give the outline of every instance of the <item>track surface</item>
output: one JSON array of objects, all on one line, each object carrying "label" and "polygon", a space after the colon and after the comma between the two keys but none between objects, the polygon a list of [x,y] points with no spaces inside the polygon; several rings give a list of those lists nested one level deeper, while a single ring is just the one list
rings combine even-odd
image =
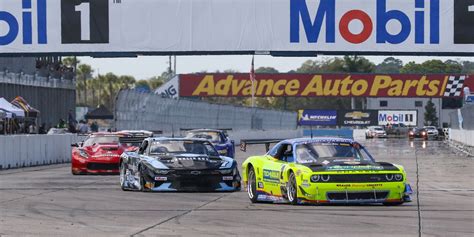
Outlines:
[{"label": "track surface", "polygon": [[[409,179],[415,191],[412,202],[398,207],[387,207],[379,205],[327,206],[301,206],[262,204],[250,204],[245,191],[233,193],[150,193],[124,192],[118,187],[118,176],[72,176],[68,165],[31,168],[20,170],[0,171],[0,235],[88,236],[213,236],[231,235],[260,236],[298,236],[302,235],[337,236],[419,236],[421,231],[421,236],[474,236],[474,198],[473,159],[454,153],[442,142],[435,141],[381,140],[370,140],[363,142],[378,160],[393,162],[404,165],[407,170]],[[264,153],[262,147],[250,146],[247,153],[237,152],[237,158],[240,164],[248,155]],[[419,165],[419,189],[417,190],[416,157]]]}]

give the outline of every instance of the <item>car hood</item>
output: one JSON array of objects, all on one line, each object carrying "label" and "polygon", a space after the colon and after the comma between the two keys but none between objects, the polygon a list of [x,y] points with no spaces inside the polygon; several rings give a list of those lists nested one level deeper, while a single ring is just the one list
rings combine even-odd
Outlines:
[{"label": "car hood", "polygon": [[390,163],[384,162],[334,162],[327,165],[315,164],[316,163],[308,164],[302,164],[310,168],[314,172],[338,171],[399,171],[399,169],[394,165]]},{"label": "car hood", "polygon": [[[219,169],[223,164],[226,160],[220,157],[212,157],[207,155],[191,154],[181,154],[177,155],[164,155],[151,157],[165,167],[169,169],[191,169],[196,170],[215,169]],[[157,165],[154,165],[155,162],[148,162],[157,168]]]},{"label": "car hood", "polygon": [[92,155],[109,154],[117,154],[119,155],[123,153],[124,149],[120,145],[116,144],[98,144],[93,146],[87,147],[85,149],[88,153]]}]

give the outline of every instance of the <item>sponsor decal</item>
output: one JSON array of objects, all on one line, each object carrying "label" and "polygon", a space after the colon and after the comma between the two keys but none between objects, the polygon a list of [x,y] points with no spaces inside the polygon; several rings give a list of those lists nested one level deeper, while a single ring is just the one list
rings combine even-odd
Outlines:
[{"label": "sponsor decal", "polygon": [[375,110],[339,110],[338,113],[338,125],[343,126],[365,126],[378,125],[377,116],[379,111]]},{"label": "sponsor decal", "polygon": [[263,172],[263,181],[273,183],[279,183],[280,177],[280,173],[279,171],[264,169]]},{"label": "sponsor decal", "polygon": [[161,176],[156,176],[155,179],[155,181],[167,181],[167,177]]},{"label": "sponsor decal", "polygon": [[330,166],[325,169],[330,170],[381,170],[385,169],[381,166],[375,166],[365,165],[359,166],[360,165],[350,166],[352,165],[347,166],[333,165],[335,166]]},{"label": "sponsor decal", "polygon": [[264,183],[262,182],[258,182],[258,187],[259,189],[263,189],[264,187]]},{"label": "sponsor decal", "polygon": [[349,187],[356,188],[374,187],[381,187],[384,185],[382,184],[336,184],[336,187],[349,188]]},{"label": "sponsor decal", "polygon": [[225,181],[229,181],[233,180],[233,176],[224,176],[221,178]]},{"label": "sponsor decal", "polygon": [[335,125],[337,124],[337,111],[333,110],[299,110],[298,113],[298,125],[309,125],[316,126],[320,125],[324,126]]},{"label": "sponsor decal", "polygon": [[[474,84],[474,77],[470,75],[457,75],[435,74],[427,75],[419,74],[298,74],[257,74],[255,84],[255,97],[274,97],[291,96],[296,97],[300,96],[307,97],[337,97],[341,96],[362,97],[459,97],[462,93],[460,88]],[[183,97],[191,97],[195,96],[204,97],[211,96],[234,97],[250,97],[252,93],[252,85],[248,74],[186,74],[180,75],[180,90],[179,95]]]}]

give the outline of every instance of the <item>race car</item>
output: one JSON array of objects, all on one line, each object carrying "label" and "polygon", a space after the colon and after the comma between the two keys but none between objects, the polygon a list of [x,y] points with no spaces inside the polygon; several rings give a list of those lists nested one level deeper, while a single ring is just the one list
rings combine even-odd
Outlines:
[{"label": "race car", "polygon": [[238,191],[241,187],[241,180],[236,161],[230,157],[220,156],[218,152],[208,140],[202,139],[174,138],[149,138],[144,140],[138,151],[139,152],[124,152],[120,158],[120,185],[123,190],[150,191]]},{"label": "race car", "polygon": [[373,138],[387,138],[387,134],[383,127],[379,126],[371,126],[367,128],[365,135],[366,139]]},{"label": "race car", "polygon": [[72,144],[72,153],[71,170],[73,175],[82,174],[119,174],[119,167],[120,155],[125,151],[132,151],[138,149],[139,144],[147,137],[153,136],[153,132],[143,131],[120,131],[122,132],[110,133],[94,133],[88,136],[83,142],[76,144]]},{"label": "race car", "polygon": [[427,129],[421,128],[413,128],[409,131],[408,136],[410,140],[416,138],[421,138],[425,140],[429,139],[428,138],[428,134],[426,130]]},{"label": "race car", "polygon": [[197,129],[193,130],[187,131],[185,138],[203,138],[209,140],[215,147],[218,151],[220,155],[223,155],[229,157],[234,158],[235,152],[235,144],[233,140],[231,140],[223,130],[209,129]]},{"label": "race car", "polygon": [[[261,202],[266,202],[300,204],[325,204],[338,203],[342,204],[357,203],[381,203],[385,205],[399,205],[410,201],[411,188],[407,181],[407,176],[402,166],[384,162],[376,162],[370,154],[363,146],[351,139],[327,137],[307,138],[284,140],[278,143],[264,155],[248,157],[242,165],[242,177],[246,187],[249,199],[252,203]],[[243,140],[244,146],[247,141]]]}]

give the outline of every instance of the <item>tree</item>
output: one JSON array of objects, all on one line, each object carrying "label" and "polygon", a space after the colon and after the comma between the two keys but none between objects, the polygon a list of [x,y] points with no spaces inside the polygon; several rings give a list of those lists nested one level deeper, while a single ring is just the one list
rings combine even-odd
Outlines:
[{"label": "tree", "polygon": [[279,73],[279,71],[272,67],[260,67],[256,69],[255,72],[256,73]]},{"label": "tree", "polygon": [[394,58],[395,57],[387,57],[389,58],[385,58],[384,61],[376,66],[375,71],[377,73],[399,73],[402,67],[403,67],[403,63],[402,60]]},{"label": "tree", "polygon": [[424,120],[424,125],[427,126],[439,126],[439,125],[436,108],[431,98],[430,99],[426,105],[425,107]]}]

